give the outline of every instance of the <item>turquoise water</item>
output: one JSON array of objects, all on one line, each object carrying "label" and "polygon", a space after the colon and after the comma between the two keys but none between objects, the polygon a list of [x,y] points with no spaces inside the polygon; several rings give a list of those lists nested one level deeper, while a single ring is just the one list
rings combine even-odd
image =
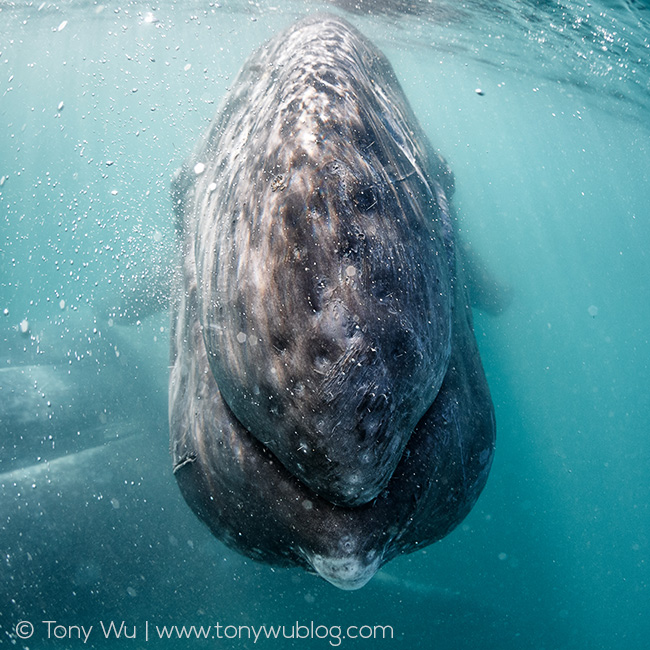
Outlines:
[{"label": "turquoise water", "polygon": [[[514,2],[404,3],[409,12],[381,12],[381,2],[367,2],[344,14],[385,51],[433,144],[445,155],[456,176],[455,202],[465,236],[499,280],[513,288],[513,302],[502,316],[475,313],[476,332],[497,412],[498,444],[494,467],[484,494],[466,521],[446,539],[417,554],[395,560],[360,592],[344,593],[307,574],[257,565],[228,551],[197,522],[174,485],[167,449],[168,316],[159,312],[128,325],[107,317],[107,306],[133,297],[134,277],[165,268],[172,231],[168,181],[207,125],[239,67],[255,46],[305,12],[327,6],[314,3],[34,3],[0,3],[0,262],[0,351],[0,641],[28,648],[102,646],[326,647],[336,645],[336,626],[391,625],[394,639],[342,639],[341,646],[443,648],[645,648],[650,630],[649,556],[650,520],[649,363],[650,273],[650,9],[643,2]],[[266,641],[243,638],[159,640],[156,625],[283,626],[288,635],[295,624],[328,626],[329,637]],[[31,639],[18,639],[15,626],[22,620],[35,625]],[[101,630],[111,622],[127,624],[118,640]],[[93,627],[86,644],[73,626]]]}]

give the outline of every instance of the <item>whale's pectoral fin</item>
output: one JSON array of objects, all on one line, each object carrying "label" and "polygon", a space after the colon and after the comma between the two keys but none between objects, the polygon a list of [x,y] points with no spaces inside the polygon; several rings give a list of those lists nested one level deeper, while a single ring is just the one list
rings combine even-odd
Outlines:
[{"label": "whale's pectoral fin", "polygon": [[168,228],[162,227],[153,231],[147,236],[133,236],[135,247],[133,251],[127,251],[125,255],[126,269],[137,268],[136,272],[119,273],[109,286],[106,293],[97,297],[94,303],[94,310],[98,318],[103,320],[112,319],[115,325],[126,325],[135,324],[154,314],[169,310],[172,285],[177,268],[177,257],[176,240]]},{"label": "whale's pectoral fin", "polygon": [[176,237],[156,231],[152,239],[141,242],[140,257],[144,249],[144,263],[139,266],[145,270],[125,277],[114,290],[98,300],[96,304],[96,311],[101,318],[112,318],[116,324],[125,325],[135,324],[148,317],[169,309],[173,278],[177,265],[175,261],[178,255],[174,242],[181,239],[184,227],[184,206],[187,202],[187,195],[193,188],[192,182],[195,176],[188,162],[177,171],[172,180],[172,197]]},{"label": "whale's pectoral fin", "polygon": [[171,265],[157,264],[143,272],[124,279],[123,283],[114,291],[99,300],[96,305],[96,309],[100,317],[113,319],[115,324],[126,325],[134,324],[152,315],[169,309],[173,270]]},{"label": "whale's pectoral fin", "polygon": [[510,306],[514,295],[514,289],[510,284],[497,277],[489,268],[477,250],[460,237],[457,237],[458,264],[468,288],[471,306],[494,316],[501,314]]}]

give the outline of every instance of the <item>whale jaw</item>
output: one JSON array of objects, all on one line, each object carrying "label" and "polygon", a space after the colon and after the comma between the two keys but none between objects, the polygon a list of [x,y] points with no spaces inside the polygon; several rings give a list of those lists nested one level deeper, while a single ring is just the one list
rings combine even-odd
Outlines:
[{"label": "whale jaw", "polygon": [[310,564],[319,576],[338,588],[350,591],[360,589],[368,583],[380,567],[381,563],[381,556],[376,556],[369,561],[355,556],[337,557],[314,554],[309,559]]}]

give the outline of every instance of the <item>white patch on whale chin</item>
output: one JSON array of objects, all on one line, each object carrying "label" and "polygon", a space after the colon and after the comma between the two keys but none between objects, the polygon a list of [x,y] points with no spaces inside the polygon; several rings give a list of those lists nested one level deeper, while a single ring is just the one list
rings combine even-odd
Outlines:
[{"label": "white patch on whale chin", "polygon": [[377,556],[366,562],[357,557],[330,557],[316,554],[308,558],[314,569],[321,577],[340,589],[347,590],[356,590],[364,586],[375,574],[379,568],[381,558]]}]

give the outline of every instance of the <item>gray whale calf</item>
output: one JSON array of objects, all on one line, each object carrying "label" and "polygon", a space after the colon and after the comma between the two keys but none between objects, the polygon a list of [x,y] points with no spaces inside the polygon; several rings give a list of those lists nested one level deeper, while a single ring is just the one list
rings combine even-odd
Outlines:
[{"label": "gray whale calf", "polygon": [[173,189],[181,262],[172,300],[170,427],[174,472],[186,501],[218,538],[249,557],[272,564],[302,566],[345,590],[362,587],[385,562],[443,538],[468,514],[485,484],[493,457],[495,430],[493,408],[472,328],[472,318],[449,202],[454,178],[421,129],[387,59],[370,41],[339,17],[319,16],[302,20],[268,42],[246,62],[204,138],[176,176]]}]

